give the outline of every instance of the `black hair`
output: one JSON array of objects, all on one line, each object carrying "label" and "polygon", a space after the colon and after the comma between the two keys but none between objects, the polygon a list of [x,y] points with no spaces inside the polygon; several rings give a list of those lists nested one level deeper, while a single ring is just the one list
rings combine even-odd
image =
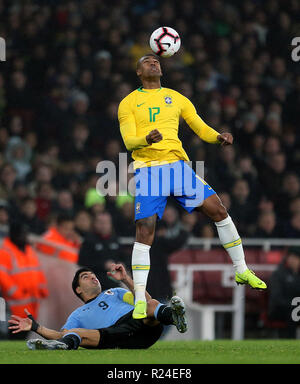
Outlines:
[{"label": "black hair", "polygon": [[90,268],[86,267],[81,267],[83,268],[78,269],[75,274],[72,283],[72,287],[73,291],[77,297],[79,297],[82,301],[81,295],[77,293],[76,289],[79,285],[79,277],[82,272],[90,272],[94,273]]},{"label": "black hair", "polygon": [[8,235],[11,241],[19,248],[24,251],[27,243],[27,235],[29,231],[28,226],[21,221],[17,220],[12,220],[9,225],[9,231]]},{"label": "black hair", "polygon": [[149,53],[144,55],[137,61],[137,65],[136,68],[137,70],[140,66],[140,65],[144,59],[144,58],[149,57],[153,57],[159,61],[160,61],[160,60],[159,56],[158,56],[153,53]]},{"label": "black hair", "polygon": [[73,221],[74,219],[73,215],[68,213],[60,213],[57,215],[56,222],[59,225],[65,222]]}]

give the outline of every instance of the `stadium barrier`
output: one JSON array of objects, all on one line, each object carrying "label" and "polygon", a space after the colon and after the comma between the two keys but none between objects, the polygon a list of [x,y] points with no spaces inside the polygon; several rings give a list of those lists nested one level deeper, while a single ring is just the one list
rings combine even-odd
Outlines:
[{"label": "stadium barrier", "polygon": [[83,304],[83,302],[73,293],[71,285],[74,275],[78,267],[77,265],[54,257],[37,252],[40,260],[41,267],[45,274],[47,281],[49,293],[48,297],[40,301],[40,306],[38,320],[39,322],[48,328],[59,330],[66,321],[70,313]]},{"label": "stadium barrier", "polygon": [[[73,278],[78,267],[78,265],[58,258],[59,251],[78,252],[78,249],[65,245],[55,243],[55,242],[46,240],[39,236],[31,234],[29,240],[33,246],[39,258],[41,266],[45,274],[47,280],[49,295],[46,299],[41,300],[38,319],[39,322],[49,328],[58,330],[62,327],[70,313],[83,303],[73,292],[71,285]],[[43,254],[36,246],[39,244],[45,245],[53,247],[56,251],[53,255]]]},{"label": "stadium barrier", "polygon": [[[176,272],[176,277],[173,281],[173,286],[177,294],[184,299],[187,309],[187,316],[191,319],[192,325],[189,333],[183,336],[187,340],[192,339],[215,340],[215,316],[217,312],[232,312],[232,340],[240,340],[244,339],[245,305],[245,292],[246,288],[243,286],[237,286],[234,280],[234,275],[232,266],[221,264],[175,264],[171,263],[169,267],[171,272]],[[232,304],[202,304],[194,301],[194,272],[214,272],[221,271],[221,278],[219,282],[221,288],[232,288]],[[276,267],[273,265],[251,265],[250,263],[249,268],[255,271],[268,271],[272,272]],[[178,338],[178,333],[168,334],[168,339]]]}]

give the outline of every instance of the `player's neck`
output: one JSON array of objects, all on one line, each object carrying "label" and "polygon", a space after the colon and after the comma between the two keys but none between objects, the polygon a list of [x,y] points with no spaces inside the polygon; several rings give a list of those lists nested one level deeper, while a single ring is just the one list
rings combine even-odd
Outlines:
[{"label": "player's neck", "polygon": [[142,83],[142,87],[145,89],[156,89],[161,88],[161,84],[160,80],[154,79],[156,80],[150,79],[144,79]]},{"label": "player's neck", "polygon": [[97,295],[95,296],[91,296],[87,297],[84,299],[84,303],[86,304],[92,301],[99,296]]}]

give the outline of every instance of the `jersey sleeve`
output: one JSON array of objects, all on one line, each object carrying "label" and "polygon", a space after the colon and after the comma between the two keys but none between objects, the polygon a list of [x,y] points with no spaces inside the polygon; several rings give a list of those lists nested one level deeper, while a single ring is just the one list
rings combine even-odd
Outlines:
[{"label": "jersey sleeve", "polygon": [[190,127],[197,135],[201,139],[206,142],[214,144],[220,143],[217,137],[220,134],[204,122],[197,113],[196,109],[189,99],[183,96],[183,106],[181,115],[186,122]]},{"label": "jersey sleeve", "polygon": [[61,330],[64,329],[68,330],[70,329],[77,328],[81,328],[81,325],[79,320],[76,314],[76,310],[75,312],[71,313],[66,322],[61,328]]},{"label": "jersey sleeve", "polygon": [[146,136],[137,136],[135,118],[130,106],[129,100],[126,98],[121,101],[118,111],[118,116],[120,128],[121,135],[127,150],[131,151],[140,149],[149,145],[146,139]]}]

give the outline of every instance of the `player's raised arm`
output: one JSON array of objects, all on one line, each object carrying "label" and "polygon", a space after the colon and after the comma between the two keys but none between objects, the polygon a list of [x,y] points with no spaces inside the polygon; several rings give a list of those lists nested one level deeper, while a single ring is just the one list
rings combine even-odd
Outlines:
[{"label": "player's raised arm", "polygon": [[191,129],[196,133],[199,138],[208,143],[214,144],[229,145],[233,143],[233,136],[229,133],[219,133],[204,122],[197,113],[195,108],[193,104],[186,98],[184,102],[184,107],[182,111],[182,116]]}]

